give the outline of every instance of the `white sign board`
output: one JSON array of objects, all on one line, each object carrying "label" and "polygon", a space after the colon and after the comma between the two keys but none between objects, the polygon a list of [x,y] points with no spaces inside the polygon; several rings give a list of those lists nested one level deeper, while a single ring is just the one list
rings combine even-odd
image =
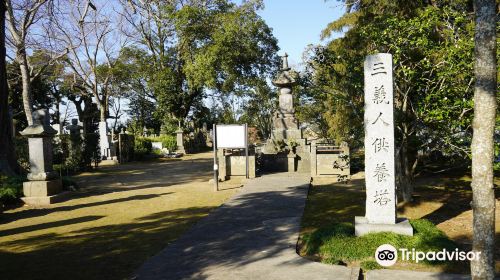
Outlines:
[{"label": "white sign board", "polygon": [[394,145],[393,90],[392,55],[387,53],[380,53],[366,57],[364,65],[365,93],[365,112],[364,116],[365,132],[365,161],[366,195],[366,217],[369,223],[380,224],[395,224],[396,220],[395,170],[394,153]]},{"label": "white sign board", "polygon": [[245,125],[216,125],[216,140],[217,148],[246,148],[246,136],[247,138],[246,132]]}]

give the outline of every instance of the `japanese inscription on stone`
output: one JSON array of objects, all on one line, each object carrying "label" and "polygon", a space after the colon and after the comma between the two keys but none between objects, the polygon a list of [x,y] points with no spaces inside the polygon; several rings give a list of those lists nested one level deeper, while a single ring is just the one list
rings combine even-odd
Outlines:
[{"label": "japanese inscription on stone", "polygon": [[395,224],[396,218],[395,179],[394,150],[394,133],[393,100],[392,54],[380,53],[366,57],[364,62],[365,96],[365,113],[364,117],[365,131],[365,155],[366,201],[366,217],[369,223],[382,224]]}]

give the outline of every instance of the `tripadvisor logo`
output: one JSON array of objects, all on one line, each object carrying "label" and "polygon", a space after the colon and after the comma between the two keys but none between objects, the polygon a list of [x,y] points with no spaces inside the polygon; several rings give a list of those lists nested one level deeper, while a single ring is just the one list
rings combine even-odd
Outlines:
[{"label": "tripadvisor logo", "polygon": [[[432,251],[427,252],[417,251],[414,248],[410,250],[405,248],[400,248],[399,250],[401,257],[401,261],[414,261],[417,263],[424,260],[429,261],[463,261],[467,260],[470,261],[479,259],[481,252],[477,252],[469,251],[471,252],[459,251],[457,248],[453,251],[448,251],[444,249],[438,252]],[[392,266],[397,262],[398,258],[398,250],[393,246],[389,244],[383,244],[377,248],[375,254],[375,258],[378,264],[385,267]]]},{"label": "tripadvisor logo", "polygon": [[398,258],[397,256],[397,252],[396,248],[389,244],[384,244],[380,246],[376,250],[375,254],[375,258],[378,264],[385,267],[391,266],[395,264]]}]

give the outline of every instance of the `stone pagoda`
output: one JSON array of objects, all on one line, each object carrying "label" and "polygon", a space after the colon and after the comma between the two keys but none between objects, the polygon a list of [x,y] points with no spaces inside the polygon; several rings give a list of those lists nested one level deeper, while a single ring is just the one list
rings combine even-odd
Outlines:
[{"label": "stone pagoda", "polygon": [[274,114],[273,119],[272,140],[297,140],[302,139],[302,131],[299,127],[299,123],[295,117],[295,111],[293,101],[292,87],[297,83],[290,72],[291,69],[288,65],[288,56],[286,53],[282,58],[282,67],[276,79],[272,83],[279,89],[279,105],[278,109]]},{"label": "stone pagoda", "polygon": [[297,84],[293,74],[288,64],[288,56],[286,53],[282,58],[282,66],[278,75],[272,82],[278,89],[279,93],[279,107],[273,115],[273,126],[271,136],[267,141],[260,151],[262,154],[262,170],[272,172],[280,171],[297,172],[309,172],[310,168],[310,146],[303,137],[302,129],[300,128],[299,123],[295,116],[295,111],[293,101],[293,86]]}]

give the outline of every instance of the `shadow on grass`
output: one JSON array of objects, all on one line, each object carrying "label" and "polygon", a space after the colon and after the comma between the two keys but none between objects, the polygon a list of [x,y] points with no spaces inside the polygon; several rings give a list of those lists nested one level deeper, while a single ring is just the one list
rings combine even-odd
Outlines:
[{"label": "shadow on grass", "polygon": [[[113,199],[88,203],[79,204],[67,206],[57,206],[50,208],[34,209],[30,209],[22,211],[9,213],[2,213],[0,216],[0,225],[23,219],[32,218],[47,215],[55,212],[70,211],[83,208],[90,207],[105,205],[116,203],[120,203],[133,201],[146,200],[166,195],[172,194],[172,192],[168,192],[166,193],[158,194],[136,195],[128,197]],[[86,195],[82,195],[74,198],[81,198],[86,197]],[[2,236],[2,231],[0,231],[0,236]]]},{"label": "shadow on grass", "polygon": [[[110,225],[84,229],[71,232],[63,236],[51,233],[3,243],[0,249],[0,275],[5,279],[124,279],[146,259],[166,246],[212,209],[211,207],[196,207],[162,212],[147,216],[128,224]],[[23,248],[14,253],[5,248]],[[82,218],[81,223],[88,219],[96,219],[100,216]],[[78,222],[71,219],[55,226],[60,226],[65,222]],[[51,226],[46,224],[41,226]],[[23,228],[18,230],[22,232]]]},{"label": "shadow on grass", "polygon": [[[236,270],[243,266],[263,259],[281,255],[285,251],[290,252],[290,236],[296,234],[298,228],[290,225],[290,219],[300,220],[303,209],[308,185],[299,185],[277,191],[259,191],[239,194],[227,203],[211,212],[209,217],[201,220],[185,234],[172,243],[177,238],[200,219],[209,213],[213,208],[209,207],[197,207],[168,211],[164,211],[138,218],[131,223],[101,226],[73,231],[63,235],[52,233],[2,243],[0,250],[0,275],[5,279],[123,279],[130,275],[147,259],[166,247],[163,251],[145,265],[141,271],[148,275],[160,275],[165,279],[179,279],[206,278],[206,269],[214,266],[223,267]],[[297,267],[303,263],[302,259],[298,258]]]},{"label": "shadow on grass", "polygon": [[94,216],[87,216],[70,219],[63,220],[59,221],[32,225],[28,226],[15,228],[6,230],[0,230],[0,237],[17,234],[40,230],[64,226],[68,225],[93,221],[103,218],[103,216],[92,215]]},{"label": "shadow on grass", "polygon": [[[300,252],[311,259],[337,263],[341,264],[344,261],[325,259],[319,255],[320,247],[326,239],[336,234],[337,229],[332,225],[344,225],[344,229],[349,229],[343,233],[352,235],[353,231],[352,223],[355,216],[364,216],[365,202],[364,180],[354,180],[347,186],[341,184],[319,185],[311,188],[302,223],[302,237],[299,243]],[[443,203],[438,208],[422,217],[436,225],[456,217],[465,212],[470,210],[470,203],[472,196],[470,180],[455,177],[429,176],[417,179],[415,186],[416,198],[415,202],[398,205],[398,211],[402,212],[409,207],[418,208],[423,202],[434,202]],[[431,235],[427,238],[421,236],[419,246],[426,248],[433,245],[436,249],[441,246],[446,247],[454,246],[467,248],[452,241],[444,235]],[[468,263],[450,262],[452,263],[440,264],[440,268],[446,272],[468,273]],[[316,239],[310,240],[311,233],[316,234]],[[499,192],[497,188],[495,197],[499,198]],[[497,260],[500,254],[497,249]],[[432,262],[430,265],[439,265]],[[360,247],[366,246],[360,243]],[[346,252],[338,252],[341,254]]]},{"label": "shadow on grass", "polygon": [[471,210],[470,205],[472,194],[470,185],[470,181],[454,178],[444,178],[435,176],[433,177],[428,177],[415,181],[415,193],[413,202],[405,203],[399,209],[403,211],[408,207],[418,207],[422,202],[426,201],[439,202],[443,204],[440,207],[432,212],[425,215],[421,218],[430,220],[436,225],[458,216],[466,211]]},{"label": "shadow on grass", "polygon": [[313,185],[310,190],[302,222],[302,228],[306,231],[313,229],[335,222],[353,222],[355,216],[364,216],[365,202],[364,180],[357,179],[345,184],[317,185]]}]

